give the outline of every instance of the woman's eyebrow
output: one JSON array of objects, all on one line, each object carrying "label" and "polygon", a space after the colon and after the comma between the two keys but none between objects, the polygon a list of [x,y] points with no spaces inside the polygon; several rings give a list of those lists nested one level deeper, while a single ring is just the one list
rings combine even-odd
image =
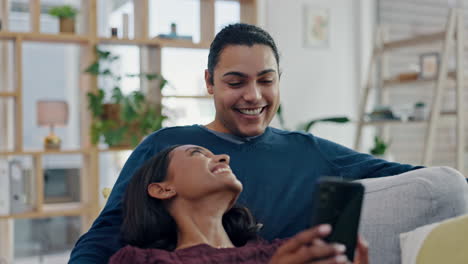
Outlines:
[{"label": "woman's eyebrow", "polygon": [[192,150],[198,150],[202,152],[206,151],[202,148],[200,147],[191,147],[187,149],[186,148],[185,152],[188,152]]}]

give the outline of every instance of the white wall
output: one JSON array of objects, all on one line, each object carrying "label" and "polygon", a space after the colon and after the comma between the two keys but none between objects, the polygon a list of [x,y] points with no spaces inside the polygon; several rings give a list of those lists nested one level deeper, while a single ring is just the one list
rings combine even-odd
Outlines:
[{"label": "white wall", "polygon": [[[280,65],[283,73],[281,81],[281,89],[282,103],[288,128],[295,128],[298,124],[311,119],[340,115],[344,115],[355,118],[358,106],[359,98],[358,94],[363,70],[362,66],[367,64],[373,27],[374,7],[374,0],[296,0],[292,1],[276,0],[262,0],[259,5],[259,11],[260,25],[270,32],[277,43],[281,54]],[[303,46],[302,32],[303,28],[303,10],[306,5],[319,8],[327,8],[330,12],[330,34],[328,47],[320,48],[307,48]],[[348,146],[352,146],[354,137],[355,125],[320,124],[312,130],[314,134]]]}]

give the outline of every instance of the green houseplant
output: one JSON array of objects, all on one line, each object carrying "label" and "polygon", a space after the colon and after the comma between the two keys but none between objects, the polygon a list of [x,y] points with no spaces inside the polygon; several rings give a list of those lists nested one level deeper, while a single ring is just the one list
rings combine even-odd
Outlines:
[{"label": "green houseplant", "polygon": [[[329,117],[317,119],[313,119],[303,123],[299,125],[296,129],[302,131],[306,131],[306,132],[310,131],[310,130],[314,124],[322,122],[341,123],[346,123],[351,122],[349,118],[345,116],[337,116],[335,117]],[[282,106],[280,105],[277,112],[278,119],[282,128],[286,130],[288,130],[285,125],[285,122],[283,114]]]},{"label": "green houseplant", "polygon": [[74,33],[75,31],[75,18],[78,12],[79,11],[75,8],[69,5],[63,5],[61,6],[57,6],[50,9],[48,13],[52,16],[58,17],[59,18],[60,28],[60,32],[63,33]]},{"label": "green houseplant", "polygon": [[[145,94],[140,91],[135,91],[125,95],[120,88],[120,83],[122,76],[114,73],[112,67],[115,61],[119,60],[119,56],[115,56],[108,51],[103,51],[96,48],[97,60],[90,65],[84,72],[96,76],[100,76],[108,80],[106,83],[108,88],[113,87],[110,96],[106,96],[106,89],[100,88],[95,92],[91,92],[87,93],[88,101],[88,108],[92,115],[92,121],[90,135],[93,144],[98,144],[101,138],[111,147],[124,146],[136,146],[141,140],[146,135],[161,128],[166,116],[162,114],[161,106],[153,103],[149,102]],[[140,74],[126,74],[127,77],[140,77],[145,78],[150,81],[155,80],[159,81],[159,87],[161,91],[168,82],[161,75],[142,73]]]},{"label": "green houseplant", "polygon": [[390,144],[391,143],[386,142],[381,138],[379,136],[375,136],[374,139],[374,145],[372,149],[370,151],[371,154],[375,156],[379,156],[383,157],[385,154]]}]

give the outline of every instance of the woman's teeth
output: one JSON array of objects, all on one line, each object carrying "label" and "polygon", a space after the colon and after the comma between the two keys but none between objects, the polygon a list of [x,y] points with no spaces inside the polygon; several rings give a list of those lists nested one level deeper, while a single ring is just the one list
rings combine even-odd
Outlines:
[{"label": "woman's teeth", "polygon": [[230,170],[229,168],[222,168],[215,170],[213,173],[215,174],[227,171],[231,171]]},{"label": "woman's teeth", "polygon": [[238,109],[239,111],[240,112],[247,115],[257,115],[261,113],[263,109],[263,107],[259,108],[251,109]]}]

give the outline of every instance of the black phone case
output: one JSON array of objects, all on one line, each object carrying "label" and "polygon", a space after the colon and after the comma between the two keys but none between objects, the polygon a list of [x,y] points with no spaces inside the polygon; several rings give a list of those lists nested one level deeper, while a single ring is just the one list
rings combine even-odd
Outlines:
[{"label": "black phone case", "polygon": [[315,192],[312,225],[313,226],[326,223],[332,225],[332,233],[324,239],[328,242],[333,242],[340,243],[346,246],[346,255],[350,261],[354,260],[354,255],[356,246],[363,198],[364,194],[364,187],[361,183],[348,182],[338,178],[324,177],[319,181]]}]

